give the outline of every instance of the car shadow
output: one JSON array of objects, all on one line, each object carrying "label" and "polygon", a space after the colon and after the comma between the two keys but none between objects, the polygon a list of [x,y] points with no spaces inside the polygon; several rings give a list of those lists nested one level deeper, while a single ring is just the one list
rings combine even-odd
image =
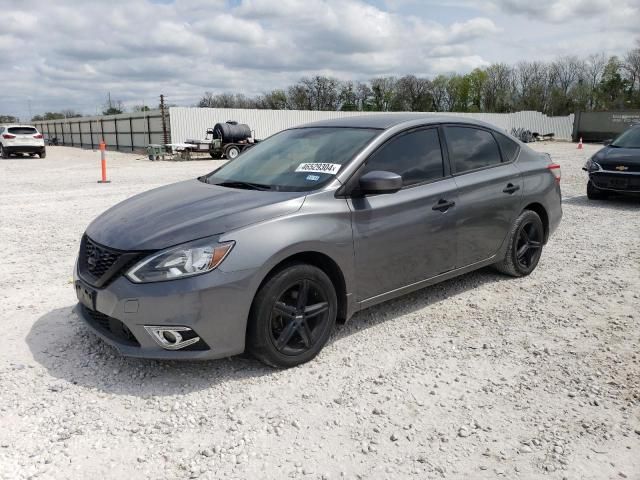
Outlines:
[{"label": "car shadow", "polygon": [[591,200],[585,195],[578,195],[563,200],[563,204],[592,207],[603,207],[616,210],[633,211],[640,209],[640,195],[610,195],[607,199],[599,200]]},{"label": "car shadow", "polygon": [[6,158],[0,157],[0,161],[5,161],[26,160],[40,160],[40,157],[36,155],[32,156],[26,155],[21,156],[17,156],[12,154],[11,156]]},{"label": "car shadow", "polygon": [[202,362],[194,361],[162,361],[122,357],[118,351],[97,337],[72,310],[75,304],[48,312],[36,321],[27,335],[26,342],[36,362],[43,366],[51,376],[69,383],[113,394],[137,396],[141,397],[173,395],[206,389],[219,383],[228,383],[254,377],[272,374],[274,370],[245,355],[222,360]]},{"label": "car shadow", "polygon": [[404,315],[410,314],[488,283],[495,283],[503,281],[514,281],[511,277],[499,273],[491,267],[486,267],[419,290],[362,310],[354,315],[350,320],[343,325],[339,325],[330,342],[336,341],[340,339],[359,332]]},{"label": "car shadow", "polygon": [[[276,375],[278,371],[266,366],[245,354],[231,358],[204,362],[158,361],[123,357],[113,348],[94,335],[72,310],[74,306],[56,309],[40,317],[34,324],[25,339],[34,359],[48,371],[50,375],[65,382],[113,394],[142,397],[153,396],[166,396],[207,389],[217,384],[234,382],[249,378]],[[359,312],[346,323],[337,327],[329,343],[361,332],[378,324],[421,309],[487,283],[510,280],[489,268],[485,268],[426,288]],[[313,368],[313,362],[297,368]]]}]

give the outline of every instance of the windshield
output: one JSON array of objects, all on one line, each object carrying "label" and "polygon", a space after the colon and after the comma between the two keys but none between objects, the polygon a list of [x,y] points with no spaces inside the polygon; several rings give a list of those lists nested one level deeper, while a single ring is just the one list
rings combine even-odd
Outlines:
[{"label": "windshield", "polygon": [[370,129],[327,127],[310,127],[282,131],[258,144],[202,179],[207,183],[231,187],[280,191],[310,191],[318,188],[325,184],[337,174],[341,167],[347,163],[372,139],[381,131]]},{"label": "windshield", "polygon": [[623,148],[640,148],[640,127],[631,128],[626,131],[616,138],[611,144],[611,146]]}]

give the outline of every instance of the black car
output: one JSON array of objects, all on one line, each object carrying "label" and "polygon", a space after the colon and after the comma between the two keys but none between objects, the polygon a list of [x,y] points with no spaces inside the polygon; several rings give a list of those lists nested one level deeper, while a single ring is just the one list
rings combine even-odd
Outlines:
[{"label": "black car", "polygon": [[614,140],[596,153],[586,162],[583,169],[589,173],[589,180],[587,186],[587,195],[589,199],[605,199],[610,193],[626,194],[640,193],[640,124],[631,127],[620,135]]}]

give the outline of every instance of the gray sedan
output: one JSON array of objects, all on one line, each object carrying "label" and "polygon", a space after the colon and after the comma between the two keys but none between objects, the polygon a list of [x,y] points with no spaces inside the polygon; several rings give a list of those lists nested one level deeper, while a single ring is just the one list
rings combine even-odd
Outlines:
[{"label": "gray sedan", "polygon": [[127,356],[163,359],[214,359],[248,351],[270,366],[289,367],[311,360],[327,342],[336,322],[346,322],[355,312],[395,297],[491,264],[511,276],[526,276],[536,268],[546,242],[561,220],[560,168],[545,154],[540,154],[488,124],[456,118],[399,114],[354,117],[311,124],[279,132],[208,175],[141,193],[109,209],[91,223],[82,238],[74,279],[79,303],[76,311],[98,335]]}]

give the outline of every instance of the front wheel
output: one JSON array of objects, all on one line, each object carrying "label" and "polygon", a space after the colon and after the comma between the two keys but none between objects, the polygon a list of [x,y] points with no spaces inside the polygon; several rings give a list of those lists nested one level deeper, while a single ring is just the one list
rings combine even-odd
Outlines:
[{"label": "front wheel", "polygon": [[335,325],[337,313],[337,295],[332,283],[328,276],[319,268],[305,264],[293,264],[275,274],[267,280],[257,293],[251,308],[247,334],[248,350],[262,362],[277,368],[289,368],[306,362],[314,358],[326,343]]},{"label": "front wheel", "polygon": [[588,181],[587,186],[587,195],[588,199],[593,200],[599,200],[606,199],[608,195],[607,194],[607,193],[599,189],[590,181]]},{"label": "front wheel", "polygon": [[544,239],[544,227],[538,214],[530,210],[524,210],[516,220],[508,236],[508,246],[505,258],[494,266],[500,271],[508,275],[516,277],[520,277],[528,275],[535,269],[541,256]]}]

